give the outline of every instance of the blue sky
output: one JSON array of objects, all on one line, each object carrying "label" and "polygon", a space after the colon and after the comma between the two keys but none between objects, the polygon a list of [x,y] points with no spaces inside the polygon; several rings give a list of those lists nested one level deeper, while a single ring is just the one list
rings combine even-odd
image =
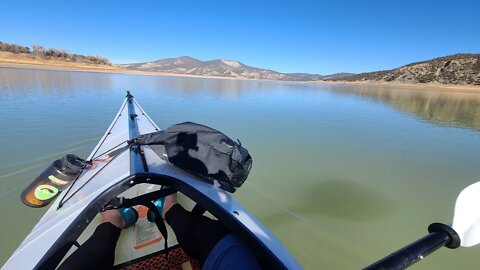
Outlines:
[{"label": "blue sky", "polygon": [[345,71],[350,72],[360,72],[394,68],[408,63],[461,52],[480,53],[480,0],[452,1],[424,1],[420,0],[384,1],[281,1],[227,1],[126,1],[122,0],[70,1],[6,1],[0,1],[0,41],[26,45],[39,44],[49,47],[64,48],[71,52],[106,56],[115,63],[138,62],[187,55],[204,60],[220,58],[238,60],[248,65],[267,68],[285,72],[304,72],[326,74]]}]

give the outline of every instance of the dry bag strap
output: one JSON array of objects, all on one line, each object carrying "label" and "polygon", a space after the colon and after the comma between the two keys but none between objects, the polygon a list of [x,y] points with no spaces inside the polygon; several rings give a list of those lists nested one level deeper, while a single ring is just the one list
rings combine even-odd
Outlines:
[{"label": "dry bag strap", "polygon": [[146,201],[143,205],[147,207],[154,215],[154,220],[157,227],[163,236],[165,241],[164,243],[165,255],[168,261],[168,241],[167,243],[168,237],[168,232],[164,221],[157,207],[150,201]]},{"label": "dry bag strap", "polygon": [[206,209],[201,206],[197,203],[193,208],[191,212],[195,215],[199,216],[203,215],[206,211]]},{"label": "dry bag strap", "polygon": [[163,129],[162,131],[158,131],[146,134],[143,134],[138,137],[127,141],[129,145],[133,144],[142,145],[163,145],[167,142],[165,141],[168,136]]}]

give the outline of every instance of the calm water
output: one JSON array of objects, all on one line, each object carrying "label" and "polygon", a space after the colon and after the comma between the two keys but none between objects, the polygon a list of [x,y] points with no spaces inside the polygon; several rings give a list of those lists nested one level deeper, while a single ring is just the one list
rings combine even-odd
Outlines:
[{"label": "calm water", "polygon": [[[21,204],[19,197],[21,191],[50,161],[69,152],[86,157],[109,124],[125,96],[125,90],[131,90],[143,107],[161,127],[188,120],[212,126],[240,139],[254,157],[254,166],[248,181],[235,195],[243,204],[276,234],[307,269],[358,269],[425,234],[427,225],[435,221],[450,222],[456,197],[462,188],[480,179],[480,94],[447,91],[353,87],[292,83],[164,77],[5,69],[0,69],[0,217],[0,266],[6,260],[42,215],[45,210],[31,209]],[[471,269],[479,265],[480,248],[441,250],[417,265],[414,269]]]}]

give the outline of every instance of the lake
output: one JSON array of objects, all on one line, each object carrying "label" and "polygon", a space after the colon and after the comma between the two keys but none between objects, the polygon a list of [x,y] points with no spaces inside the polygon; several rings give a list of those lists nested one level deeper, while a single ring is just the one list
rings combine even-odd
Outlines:
[{"label": "lake", "polygon": [[[154,121],[162,128],[184,121],[193,121],[216,128],[241,141],[253,157],[254,161],[249,180],[233,195],[279,238],[306,269],[359,269],[426,234],[428,225],[433,222],[451,222],[455,200],[459,192],[468,185],[480,180],[480,93],[456,90],[398,88],[400,87],[328,85],[305,83],[188,78],[0,68],[0,216],[0,266],[4,263],[47,209],[30,209],[21,203],[19,196],[23,188],[53,160],[69,153],[86,157],[109,125],[125,96],[125,91],[129,89]],[[415,269],[470,269],[478,265],[479,247],[454,250],[442,249],[416,265]]]}]

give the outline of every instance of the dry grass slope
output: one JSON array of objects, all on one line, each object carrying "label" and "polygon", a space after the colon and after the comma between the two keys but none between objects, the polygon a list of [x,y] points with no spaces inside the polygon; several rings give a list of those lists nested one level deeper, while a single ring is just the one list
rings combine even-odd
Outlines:
[{"label": "dry grass slope", "polygon": [[335,82],[339,80],[352,82],[355,81],[379,81],[394,82],[417,83],[433,83],[448,84],[471,85],[480,85],[480,54],[457,54],[448,56],[441,57],[425,61],[413,63],[406,65],[396,69],[375,72],[363,73],[339,79],[333,79]]}]

